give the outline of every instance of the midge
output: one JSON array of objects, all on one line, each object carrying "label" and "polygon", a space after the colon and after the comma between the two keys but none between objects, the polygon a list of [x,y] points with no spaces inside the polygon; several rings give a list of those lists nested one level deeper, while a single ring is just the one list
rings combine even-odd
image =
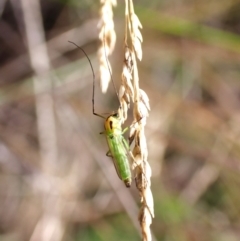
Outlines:
[{"label": "midge", "polygon": [[[125,184],[128,189],[131,185],[132,178],[131,175],[131,171],[129,162],[129,158],[134,159],[129,149],[129,145],[123,136],[124,132],[129,128],[122,130],[121,123],[121,118],[117,112],[108,116],[107,118],[95,112],[94,104],[95,88],[95,76],[93,68],[90,60],[88,56],[84,50],[80,47],[74,43],[69,41],[69,42],[73,44],[77,47],[82,50],[89,62],[92,70],[93,76],[93,81],[92,104],[92,114],[105,119],[104,126],[105,130],[99,134],[105,134],[109,149],[106,155],[112,157],[115,168],[117,173],[119,177]],[[116,92],[115,85],[114,87]],[[113,84],[114,86],[114,81]],[[119,96],[118,99],[119,101]]]}]

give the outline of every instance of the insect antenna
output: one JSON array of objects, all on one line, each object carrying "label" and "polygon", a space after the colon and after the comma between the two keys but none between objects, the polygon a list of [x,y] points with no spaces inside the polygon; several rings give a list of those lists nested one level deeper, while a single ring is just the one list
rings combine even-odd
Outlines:
[{"label": "insect antenna", "polygon": [[105,117],[95,112],[95,106],[94,108],[95,104],[94,102],[95,90],[95,76],[92,64],[88,56],[84,50],[84,49],[79,46],[75,43],[71,41],[69,41],[67,42],[71,43],[81,50],[85,55],[87,58],[90,64],[92,70],[93,78],[93,84],[92,99],[92,113],[95,115],[105,119]]},{"label": "insect antenna", "polygon": [[104,46],[104,52],[106,60],[107,65],[109,72],[111,80],[113,86],[118,99],[119,104],[120,108],[122,108],[121,105],[121,104],[118,92],[115,85],[112,75],[111,70],[110,68],[108,59],[106,51],[105,36],[105,26],[104,29],[104,38],[103,42]]}]

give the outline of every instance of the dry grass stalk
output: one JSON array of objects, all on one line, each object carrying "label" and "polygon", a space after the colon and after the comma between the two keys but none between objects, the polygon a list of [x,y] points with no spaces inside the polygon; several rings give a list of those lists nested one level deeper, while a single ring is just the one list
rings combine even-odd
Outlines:
[{"label": "dry grass stalk", "polygon": [[[127,118],[127,112],[130,105],[130,99],[132,99],[134,106],[133,110],[134,120],[131,126],[130,135],[129,139],[131,144],[134,140],[135,145],[133,151],[134,162],[132,167],[135,173],[136,186],[138,188],[141,199],[141,206],[139,214],[139,221],[141,226],[143,239],[144,241],[148,241],[152,240],[150,228],[154,215],[153,204],[153,198],[151,190],[151,168],[148,162],[147,163],[148,152],[145,134],[145,128],[146,122],[150,109],[148,96],[144,91],[139,88],[139,82],[136,56],[140,61],[142,58],[142,49],[141,45],[142,41],[142,36],[139,28],[142,28],[141,24],[137,16],[134,12],[133,4],[132,0],[125,0],[126,6],[125,17],[126,15],[125,34],[125,53],[121,84],[119,92],[120,107],[118,111],[122,119],[122,124]],[[115,43],[116,37],[114,30],[114,26],[112,18],[112,6],[116,2],[105,0],[102,7],[101,14],[102,20],[100,37],[102,44],[99,50],[100,66],[100,75],[102,91],[106,92],[111,76],[110,76],[108,67],[107,58],[112,51]],[[128,39],[128,33],[129,31],[130,38]],[[130,48],[128,46],[128,42],[129,40]]]},{"label": "dry grass stalk", "polygon": [[[150,109],[148,96],[144,91],[139,88],[139,81],[136,57],[140,60],[142,59],[142,47],[141,49],[142,36],[139,28],[142,28],[141,24],[136,14],[135,14],[132,0],[125,0],[126,4],[126,13],[125,45],[127,45],[127,35],[129,29],[131,50],[127,48],[130,54],[126,56],[127,51],[125,54],[125,59],[123,71],[122,85],[125,91],[121,96],[125,96],[129,95],[133,98],[134,106],[133,110],[134,120],[130,132],[130,144],[134,139],[135,145],[133,151],[134,160],[133,167],[135,174],[136,185],[139,191],[141,199],[141,206],[139,214],[139,220],[142,231],[143,240],[147,241],[152,240],[150,228],[154,215],[153,200],[151,189],[151,168],[147,160],[148,152],[145,134],[145,128],[146,122]],[[131,77],[133,80],[133,88],[130,82]],[[128,56],[131,56],[130,61]]]},{"label": "dry grass stalk", "polygon": [[115,46],[116,38],[116,34],[114,29],[113,14],[112,7],[117,5],[115,4],[117,4],[116,0],[101,0],[102,5],[100,11],[100,19],[99,26],[100,30],[99,37],[101,44],[98,51],[98,56],[100,64],[100,85],[103,93],[106,93],[107,90],[111,79],[111,76],[109,72],[109,68],[111,69],[110,63],[107,63],[108,56],[111,54]]}]

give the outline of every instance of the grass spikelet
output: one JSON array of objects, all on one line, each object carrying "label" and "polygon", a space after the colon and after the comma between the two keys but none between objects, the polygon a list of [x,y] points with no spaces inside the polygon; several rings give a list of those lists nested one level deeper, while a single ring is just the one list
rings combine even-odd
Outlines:
[{"label": "grass spikelet", "polygon": [[98,52],[98,56],[100,64],[100,86],[103,93],[106,93],[107,90],[111,79],[111,76],[109,72],[109,68],[111,69],[110,63],[107,63],[108,56],[113,52],[115,46],[116,40],[116,34],[114,29],[113,14],[112,7],[117,5],[115,4],[117,4],[116,0],[101,0],[102,5],[100,11],[100,16],[99,27],[100,29],[99,38],[101,42]]},{"label": "grass spikelet", "polygon": [[132,57],[132,53],[130,49],[126,46],[125,49],[124,62],[122,74],[120,90],[119,93],[120,103],[122,107],[118,110],[121,111],[122,121],[123,123],[127,118],[127,113],[128,109],[130,106],[130,98],[134,99],[134,89],[132,83],[132,74],[133,66]]},{"label": "grass spikelet", "polygon": [[[126,10],[126,15],[129,28],[130,35],[132,43],[132,45],[134,49],[138,59],[141,60],[142,58],[142,49],[141,44],[143,40],[142,35],[139,29],[140,28],[142,28],[140,21],[137,16],[134,12],[133,3],[131,0],[129,0],[129,6],[129,10]],[[128,4],[126,4],[126,8],[127,6]]]},{"label": "grass spikelet", "polygon": [[[139,220],[142,232],[143,241],[148,241],[152,240],[150,228],[154,214],[153,196],[151,190],[151,168],[147,160],[148,155],[147,142],[145,134],[145,128],[150,109],[149,99],[144,90],[140,89],[139,84],[139,78],[136,57],[140,60],[142,59],[142,49],[141,44],[143,40],[142,35],[139,29],[143,27],[142,26],[136,14],[135,14],[132,0],[126,0],[126,10],[125,12],[126,16],[125,39],[125,46],[129,40],[131,45],[130,52],[131,60],[127,63],[131,63],[131,67],[127,68],[128,72],[124,77],[131,73],[132,77],[127,78],[133,80],[133,92],[132,96],[134,105],[133,110],[134,121],[131,127],[129,139],[130,143],[134,142],[133,154],[135,162],[133,164],[133,168],[135,175],[136,186],[139,191],[139,193],[141,200],[141,206],[139,214]],[[130,35],[130,40],[127,39],[128,30]],[[125,85],[123,87],[128,86],[126,81],[122,81]],[[126,65],[126,58],[123,65]]]}]

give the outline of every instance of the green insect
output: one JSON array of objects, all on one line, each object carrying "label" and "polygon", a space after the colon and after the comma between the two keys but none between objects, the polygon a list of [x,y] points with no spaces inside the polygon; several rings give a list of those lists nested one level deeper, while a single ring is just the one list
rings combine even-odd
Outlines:
[{"label": "green insect", "polygon": [[[76,43],[70,42],[72,43],[79,48],[80,48],[87,58],[90,64],[92,70],[93,76],[93,81],[92,104],[92,114],[105,119],[104,126],[105,130],[99,134],[105,134],[109,150],[106,154],[107,156],[112,157],[115,168],[117,173],[119,177],[125,184],[128,189],[131,185],[132,178],[131,175],[131,171],[129,161],[129,159],[134,159],[129,149],[129,146],[123,135],[128,128],[122,130],[121,123],[121,118],[118,113],[111,114],[107,118],[95,112],[94,106],[95,86],[95,76],[91,62],[89,58],[83,49],[75,44]],[[114,88],[116,92],[116,89],[113,81]]]},{"label": "green insect", "polygon": [[[104,124],[105,130],[104,132],[101,132],[101,134],[105,134],[109,149],[109,150],[106,154],[107,156],[112,157],[115,168],[120,179],[125,183],[126,187],[130,187],[131,185],[131,172],[129,163],[128,158],[130,158],[130,156],[129,147],[127,142],[123,136],[123,134],[126,130],[127,129],[122,130],[121,125],[121,120],[118,114],[118,112],[107,117]],[[104,118],[104,117],[98,114],[93,111],[93,114],[98,116]]]}]

